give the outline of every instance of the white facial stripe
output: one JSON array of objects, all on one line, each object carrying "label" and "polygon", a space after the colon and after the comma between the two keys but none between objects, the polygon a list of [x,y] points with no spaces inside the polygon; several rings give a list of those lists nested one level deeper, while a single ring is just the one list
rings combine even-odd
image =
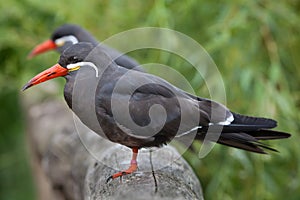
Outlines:
[{"label": "white facial stripe", "polygon": [[90,62],[77,62],[79,63],[75,63],[67,65],[67,69],[72,70],[72,69],[77,67],[80,66],[80,67],[84,66],[88,66],[93,68],[96,72],[96,77],[98,77],[98,69],[95,65],[94,63]]},{"label": "white facial stripe", "polygon": [[71,35],[67,36],[65,36],[57,39],[55,40],[55,44],[59,46],[63,45],[65,42],[72,42],[72,44],[75,44],[79,42],[77,38],[75,36]]}]

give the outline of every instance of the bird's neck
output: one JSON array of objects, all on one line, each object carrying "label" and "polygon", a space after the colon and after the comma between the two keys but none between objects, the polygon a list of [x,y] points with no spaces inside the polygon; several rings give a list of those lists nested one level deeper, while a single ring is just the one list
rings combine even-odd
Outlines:
[{"label": "bird's neck", "polygon": [[64,97],[66,102],[70,109],[72,109],[72,98],[73,88],[76,76],[76,74],[72,75],[68,74],[69,75],[65,76],[66,82],[64,89]]},{"label": "bird's neck", "polygon": [[95,96],[96,91],[98,84],[99,79],[94,77],[94,71],[89,71],[89,75],[83,74],[84,70],[80,72],[78,71],[69,72],[68,76],[65,76],[66,80],[64,91],[64,96],[66,101],[68,105],[72,110],[74,114],[76,114],[80,121],[92,130],[97,133],[101,135],[101,128],[97,119],[96,111]]},{"label": "bird's neck", "polygon": [[88,32],[84,30],[83,30],[79,32],[75,35],[79,42],[87,42],[91,43],[96,46],[98,43],[98,41]]}]

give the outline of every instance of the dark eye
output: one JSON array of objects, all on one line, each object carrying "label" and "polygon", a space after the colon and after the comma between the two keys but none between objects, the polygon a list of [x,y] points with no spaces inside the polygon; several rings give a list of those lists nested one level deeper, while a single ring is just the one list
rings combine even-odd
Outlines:
[{"label": "dark eye", "polygon": [[76,56],[72,56],[74,57],[71,57],[71,61],[74,63],[78,62],[79,60],[80,59]]}]

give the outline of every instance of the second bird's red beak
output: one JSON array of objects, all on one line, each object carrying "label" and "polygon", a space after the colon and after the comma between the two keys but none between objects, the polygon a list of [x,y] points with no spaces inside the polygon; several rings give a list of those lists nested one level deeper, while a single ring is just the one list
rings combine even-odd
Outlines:
[{"label": "second bird's red beak", "polygon": [[57,46],[52,40],[46,40],[46,41],[38,45],[32,50],[28,56],[28,58],[31,58],[37,55],[47,51],[52,50],[58,47]]},{"label": "second bird's red beak", "polygon": [[68,69],[63,67],[59,64],[55,64],[55,65],[48,69],[40,73],[33,78],[24,85],[22,89],[23,91],[33,86],[46,81],[54,78],[63,76],[67,75],[68,71]]}]

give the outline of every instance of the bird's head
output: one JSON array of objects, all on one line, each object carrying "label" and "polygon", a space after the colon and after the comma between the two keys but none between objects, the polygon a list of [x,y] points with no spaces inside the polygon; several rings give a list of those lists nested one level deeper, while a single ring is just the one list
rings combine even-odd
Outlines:
[{"label": "bird's head", "polygon": [[[52,50],[56,50],[60,52],[63,52],[64,50],[72,45],[82,41],[82,42],[89,42],[88,39],[90,37],[84,37],[82,36],[89,34],[86,32],[80,27],[76,25],[70,24],[66,24],[57,28],[52,34],[50,39],[45,41],[38,45],[32,50],[28,56],[30,58],[42,53],[45,52]],[[86,41],[84,39],[82,38],[86,38]]]},{"label": "bird's head", "polygon": [[80,42],[66,49],[62,54],[57,64],[56,64],[42,72],[37,75],[27,82],[22,89],[23,91],[33,86],[57,77],[63,77],[72,72],[79,70],[81,66],[87,65],[96,68],[95,64],[92,62],[85,59],[90,53],[93,49],[94,47],[92,44],[84,42]]}]

